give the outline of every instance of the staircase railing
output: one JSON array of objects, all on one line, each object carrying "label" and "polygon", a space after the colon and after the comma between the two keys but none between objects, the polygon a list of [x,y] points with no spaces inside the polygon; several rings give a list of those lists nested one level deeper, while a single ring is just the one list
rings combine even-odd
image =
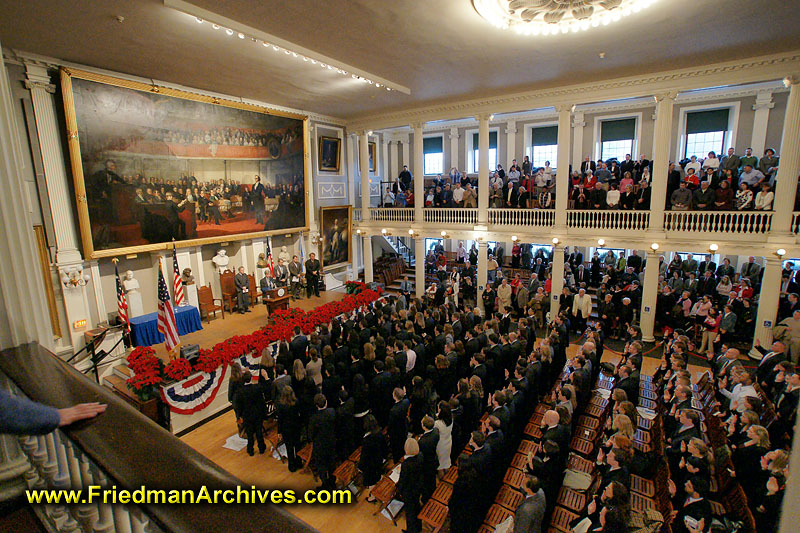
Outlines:
[{"label": "staircase railing", "polygon": [[[88,496],[89,485],[99,485],[101,490],[110,489],[134,491],[143,487],[150,491],[191,490],[196,496],[204,486],[213,497],[215,490],[232,490],[235,496],[240,485],[247,494],[250,488],[134,409],[107,389],[93,382],[37,344],[33,343],[4,351],[0,355],[0,386],[13,395],[24,396],[34,401],[61,408],[78,403],[97,402],[107,404],[107,411],[92,421],[75,424],[42,436],[3,437],[6,446],[18,442],[19,450],[9,454],[21,459],[20,469],[29,489],[83,489],[81,496]],[[109,503],[99,497],[92,503],[38,505],[35,509],[54,531],[70,531],[143,533],[147,532],[246,531],[278,531],[311,532],[313,528],[271,504],[249,505],[246,511],[231,505],[216,505],[211,512],[207,505],[171,505],[144,503],[140,505]]]}]

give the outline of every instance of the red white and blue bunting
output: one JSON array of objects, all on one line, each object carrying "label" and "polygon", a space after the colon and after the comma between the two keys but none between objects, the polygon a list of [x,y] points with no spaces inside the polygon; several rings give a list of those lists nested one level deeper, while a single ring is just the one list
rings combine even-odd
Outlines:
[{"label": "red white and blue bunting", "polygon": [[224,365],[209,373],[201,372],[181,381],[161,388],[161,398],[169,407],[171,412],[186,415],[192,414],[203,409],[213,402],[224,380],[227,369]]}]

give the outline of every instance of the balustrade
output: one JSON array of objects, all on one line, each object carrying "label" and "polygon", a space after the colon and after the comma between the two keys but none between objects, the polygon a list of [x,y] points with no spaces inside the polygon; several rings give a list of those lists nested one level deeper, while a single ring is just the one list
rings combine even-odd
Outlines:
[{"label": "balustrade", "polygon": [[671,232],[689,232],[763,235],[770,231],[773,212],[764,212],[754,211],[748,212],[726,211],[671,211],[665,212],[664,229]]},{"label": "balustrade", "polygon": [[450,224],[463,224],[469,226],[474,226],[477,222],[478,209],[474,208],[425,208],[424,213],[425,223]]},{"label": "balustrade", "polygon": [[352,212],[353,222],[360,222],[362,221],[361,210],[360,208],[353,208]]},{"label": "balustrade", "polygon": [[800,212],[794,211],[792,217],[791,227],[791,231],[794,235],[800,232]]},{"label": "balustrade", "polygon": [[614,230],[631,231],[643,231],[648,229],[649,219],[649,211],[611,210],[567,210],[567,223],[569,228],[588,229]]},{"label": "balustrade", "polygon": [[372,221],[391,222],[414,222],[414,208],[370,208],[370,216]]},{"label": "balustrade", "polygon": [[488,209],[489,216],[488,220],[490,225],[505,226],[529,226],[544,227],[553,226],[555,222],[555,211],[543,209],[496,209]]}]

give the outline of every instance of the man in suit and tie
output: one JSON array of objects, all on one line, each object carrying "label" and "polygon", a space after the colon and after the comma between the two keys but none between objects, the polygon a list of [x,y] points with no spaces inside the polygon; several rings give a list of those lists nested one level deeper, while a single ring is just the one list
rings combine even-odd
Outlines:
[{"label": "man in suit and tie", "polygon": [[785,344],[780,341],[775,341],[772,345],[770,353],[762,348],[760,340],[756,339],[753,348],[764,355],[755,371],[755,375],[756,381],[764,390],[768,390],[774,381],[775,375],[775,367],[782,361],[787,360]]},{"label": "man in suit and tie", "polygon": [[316,258],[315,253],[309,253],[309,258],[305,263],[307,287],[307,294],[309,298],[313,295],[319,298],[319,280],[321,264]]},{"label": "man in suit and tie", "polygon": [[295,326],[294,331],[294,336],[290,341],[289,345],[293,360],[296,359],[300,359],[305,365],[306,359],[306,351],[309,344],[307,336],[303,334],[301,329],[299,326]]},{"label": "man in suit and tie", "polygon": [[249,277],[245,272],[244,266],[238,268],[238,272],[234,278],[235,286],[237,293],[237,307],[240,314],[251,311],[250,306]]},{"label": "man in suit and tie", "polygon": [[336,416],[334,409],[328,407],[326,397],[322,394],[318,394],[313,398],[317,411],[310,417],[308,428],[308,435],[313,446],[312,457],[313,464],[321,483],[321,490],[332,490],[335,486],[335,482],[332,476],[336,452],[336,430],[335,426]]},{"label": "man in suit and tie", "polygon": [[421,501],[424,473],[424,457],[420,455],[420,448],[418,442],[411,437],[404,441],[403,449],[405,453],[396,487],[396,493],[404,503],[407,525],[406,532],[415,533],[421,531],[421,522],[418,517],[421,507]]},{"label": "man in suit and tie", "polygon": [[275,268],[275,278],[276,284],[280,287],[286,287],[288,280],[289,276],[289,272],[288,268],[284,263],[282,259],[278,259],[278,264]]},{"label": "man in suit and tie", "polygon": [[596,163],[587,155],[585,159],[581,164],[581,172],[584,176],[587,172],[587,170],[591,170],[593,174],[596,169]]},{"label": "man in suit and tie", "polygon": [[436,485],[436,476],[439,466],[439,462],[436,448],[440,437],[438,429],[434,428],[434,419],[427,414],[422,420],[422,425],[423,433],[420,437],[418,442],[420,451],[422,455],[423,467],[423,476],[422,499],[423,502],[427,501],[434,492]]},{"label": "man in suit and tie", "polygon": [[394,400],[394,404],[389,411],[388,425],[387,430],[388,435],[393,458],[395,462],[399,462],[403,458],[404,452],[404,448],[408,434],[407,418],[410,402],[405,397],[405,392],[404,388],[395,388],[392,394]]},{"label": "man in suit and tie", "polygon": [[266,269],[264,277],[259,282],[262,295],[262,300],[266,306],[266,293],[274,289],[275,285],[274,281],[272,277],[270,277],[268,269]]},{"label": "man in suit and tie", "polygon": [[514,533],[540,533],[542,529],[542,524],[546,509],[546,498],[540,482],[536,476],[530,476],[526,481],[523,487],[525,494],[525,498],[516,508],[514,520]]},{"label": "man in suit and tie", "polygon": [[259,176],[255,176],[254,183],[251,193],[251,200],[253,204],[256,216],[256,221],[259,225],[264,223],[265,205],[264,201],[267,195],[265,186],[262,184]]},{"label": "man in suit and tie", "polygon": [[630,376],[632,372],[632,368],[624,364],[619,370],[619,380],[613,389],[620,389],[626,392],[628,400],[634,405],[638,405],[639,389],[639,385],[638,381],[634,381]]},{"label": "man in suit and tie", "polygon": [[247,436],[247,452],[250,456],[254,456],[254,443],[257,442],[260,454],[264,453],[266,448],[263,436],[263,422],[266,415],[266,406],[264,402],[261,389],[258,384],[251,384],[251,375],[249,371],[244,373],[244,385],[240,391],[236,393],[233,399],[235,410],[243,420],[243,427]]},{"label": "man in suit and tie", "polygon": [[291,262],[289,263],[288,267],[290,286],[290,291],[292,299],[296,300],[300,298],[300,293],[302,270],[302,266],[299,261],[298,256],[294,255]]}]

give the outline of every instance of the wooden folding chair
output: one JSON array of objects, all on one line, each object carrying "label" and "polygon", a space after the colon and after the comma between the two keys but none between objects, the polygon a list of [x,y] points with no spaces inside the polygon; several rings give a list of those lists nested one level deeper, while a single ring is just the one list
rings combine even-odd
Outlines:
[{"label": "wooden folding chair", "polygon": [[594,445],[591,441],[584,439],[580,437],[574,437],[570,443],[570,450],[588,458],[594,450]]},{"label": "wooden folding chair", "polygon": [[525,482],[527,476],[524,472],[518,469],[514,468],[509,468],[506,472],[502,482],[514,489],[521,490],[521,488]]},{"label": "wooden folding chair", "polygon": [[573,453],[569,453],[569,459],[567,464],[567,468],[570,469],[586,473],[591,473],[595,468],[595,463],[590,460],[580,456]]},{"label": "wooden folding chair", "polygon": [[355,481],[359,474],[356,464],[348,460],[343,462],[334,470],[333,475],[338,486],[345,488]]},{"label": "wooden folding chair", "polygon": [[510,516],[514,515],[515,513],[498,504],[493,504],[487,513],[484,523],[493,528],[495,528]]},{"label": "wooden folding chair", "polygon": [[527,460],[528,458],[526,454],[516,453],[512,459],[510,466],[517,469],[521,470],[525,470],[527,466]]},{"label": "wooden folding chair", "polygon": [[453,485],[445,482],[440,481],[437,485],[435,490],[432,495],[431,498],[436,500],[444,505],[448,505],[453,491]]},{"label": "wooden folding chair", "polygon": [[525,440],[521,440],[518,448],[518,452],[524,455],[528,455],[529,453],[534,454],[539,450],[540,444],[531,440]]},{"label": "wooden folding chair", "polygon": [[550,525],[551,531],[554,530],[561,533],[573,533],[573,531],[570,524],[581,515],[570,511],[560,506],[556,506],[553,512]]},{"label": "wooden folding chair", "polygon": [[426,502],[418,516],[423,526],[423,531],[436,533],[442,529],[447,519],[449,512],[448,506],[432,498]]},{"label": "wooden folding chair", "polygon": [[502,485],[495,500],[496,503],[504,507],[512,512],[515,512],[520,503],[524,500],[524,496],[522,492],[513,489],[507,485]]},{"label": "wooden folding chair", "polygon": [[[396,484],[387,476],[382,476],[380,480],[374,485],[369,494],[378,501],[378,508],[373,514],[373,516],[378,514],[388,507],[396,492]],[[392,518],[392,523],[396,526],[396,514]]]},{"label": "wooden folding chair", "polygon": [[457,466],[451,466],[447,471],[442,479],[442,481],[452,484],[454,484],[457,478],[458,474],[458,470]]},{"label": "wooden folding chair", "polygon": [[576,513],[581,513],[585,508],[588,503],[588,498],[587,494],[582,493],[567,487],[561,487],[557,496],[556,504],[569,510]]},{"label": "wooden folding chair", "polygon": [[306,472],[310,471],[310,462],[312,457],[313,451],[313,443],[308,443],[297,453],[297,457],[301,459],[303,463],[303,467],[301,470],[302,472]]}]

